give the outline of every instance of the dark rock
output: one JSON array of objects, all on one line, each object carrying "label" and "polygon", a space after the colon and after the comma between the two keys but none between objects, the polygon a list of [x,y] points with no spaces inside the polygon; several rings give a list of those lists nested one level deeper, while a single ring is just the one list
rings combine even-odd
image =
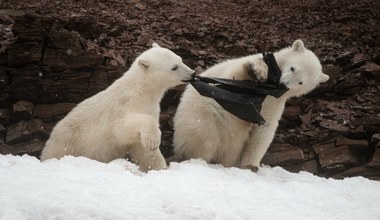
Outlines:
[{"label": "dark rock", "polygon": [[323,154],[332,150],[333,148],[334,150],[335,144],[333,143],[329,143],[325,144],[322,144],[314,146],[313,145],[314,152],[318,155]]},{"label": "dark rock", "polygon": [[76,105],[75,103],[55,103],[57,104],[53,104],[53,119],[55,120],[59,120],[65,117]]},{"label": "dark rock", "polygon": [[20,143],[11,145],[5,144],[4,144],[0,150],[1,150],[1,154],[12,154],[17,155],[28,154],[36,156],[39,156],[44,146],[44,142],[38,139],[32,139],[25,142]]},{"label": "dark rock", "polygon": [[4,109],[0,108],[0,123],[4,124],[8,124],[10,120],[10,110],[8,109]]},{"label": "dark rock", "polygon": [[83,52],[84,52],[83,41],[79,33],[75,31],[70,31],[63,29],[60,30],[52,29],[51,28],[50,32],[47,37],[47,46],[51,48],[64,50],[69,55],[75,56]]},{"label": "dark rock", "polygon": [[8,74],[5,72],[6,71],[0,68],[0,91],[5,90],[9,84],[10,80]]},{"label": "dark rock", "polygon": [[303,170],[314,174],[318,174],[320,172],[319,168],[319,164],[318,164],[317,160],[309,160],[302,163]]},{"label": "dark rock", "polygon": [[23,120],[30,120],[33,113],[34,108],[34,104],[30,102],[26,101],[19,101],[13,105],[11,116],[12,122],[17,122]]},{"label": "dark rock", "polygon": [[302,150],[298,148],[288,144],[272,144],[270,148],[263,158],[262,163],[265,164],[275,166],[287,166],[297,164],[301,164],[304,158]]},{"label": "dark rock", "polygon": [[5,141],[6,129],[3,124],[0,124],[0,143],[4,143]]},{"label": "dark rock", "polygon": [[346,138],[341,136],[342,137],[338,137],[336,141],[336,146],[349,146],[351,150],[368,150],[369,148],[369,144],[367,140],[354,140]]},{"label": "dark rock", "polygon": [[374,153],[371,159],[368,163],[367,165],[372,168],[380,169],[380,148],[376,148]]},{"label": "dark rock", "polygon": [[42,42],[37,42],[33,41],[31,42],[17,43],[12,46],[12,47],[8,52],[8,65],[11,67],[21,67],[26,65],[27,64],[37,64],[40,62],[41,58],[42,46]]},{"label": "dark rock", "polygon": [[43,64],[52,68],[53,71],[62,71],[68,69],[92,68],[102,65],[104,60],[103,56],[93,52],[85,52],[76,54],[70,49],[65,49],[47,48],[44,53]]},{"label": "dark rock", "polygon": [[360,162],[352,153],[348,146],[342,146],[340,147],[339,147],[327,150],[322,153],[319,154],[319,161],[322,169],[328,171],[343,170],[353,166],[361,164],[360,163]]},{"label": "dark rock", "polygon": [[33,120],[25,121],[21,121],[15,124],[8,125],[6,139],[6,143],[11,145],[16,144],[17,144],[28,141],[34,139],[38,139],[42,141],[46,141],[48,137],[48,132],[46,132],[44,122],[40,119],[31,119]]},{"label": "dark rock", "polygon": [[380,77],[380,65],[378,65],[376,64],[371,62],[367,62],[366,64],[360,67],[360,69],[361,69],[366,72],[370,73],[374,76],[376,77]]},{"label": "dark rock", "polygon": [[350,168],[338,173],[333,175],[336,178],[355,177],[353,176],[364,176],[368,177],[368,170],[365,166],[361,165],[363,166],[358,166]]},{"label": "dark rock", "polygon": [[283,113],[282,117],[282,121],[283,125],[288,127],[293,126],[296,124],[302,123],[300,118],[301,114],[301,110],[299,106],[286,106]]},{"label": "dark rock", "polygon": [[235,46],[230,46],[225,49],[225,54],[231,56],[243,56],[247,55],[247,49],[245,45],[233,45]]},{"label": "dark rock", "polygon": [[34,110],[33,117],[42,119],[43,121],[47,122],[51,122],[53,119],[53,105],[49,104],[44,104],[40,105],[36,105],[34,108]]}]

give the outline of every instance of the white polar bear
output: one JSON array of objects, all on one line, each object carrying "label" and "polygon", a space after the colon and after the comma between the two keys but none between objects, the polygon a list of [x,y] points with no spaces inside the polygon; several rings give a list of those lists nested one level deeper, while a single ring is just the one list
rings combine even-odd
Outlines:
[{"label": "white polar bear", "polygon": [[[280,81],[290,89],[278,99],[268,95],[262,104],[261,114],[267,123],[261,126],[244,121],[226,111],[212,99],[202,96],[191,86],[187,86],[177,110],[174,120],[174,144],[175,156],[171,159],[176,160],[195,158],[201,158],[208,162],[221,164],[227,167],[233,166],[250,169],[254,171],[258,169],[260,162],[272,141],[287,99],[305,94],[329,79],[328,75],[322,73],[322,67],[316,55],[304,47],[302,40],[296,40],[291,47],[280,50],[274,54],[282,73]],[[216,65],[205,71],[201,76],[245,80],[255,78],[260,81],[267,80],[268,68],[261,54],[257,54],[223,62]]]},{"label": "white polar bear", "polygon": [[184,80],[190,79],[194,71],[185,65],[180,57],[169,50],[153,44],[153,48],[146,51],[136,58],[128,71],[105,90],[81,102],[62,120],[55,126],[42,152],[41,161],[51,158],[60,158],[66,155],[83,156],[103,162],[109,162],[115,159],[129,157],[139,165],[140,170],[145,171],[152,169],[156,170],[166,168],[166,163],[159,149],[161,138],[161,132],[159,128],[159,117],[160,109],[159,104],[166,90],[179,84]]}]

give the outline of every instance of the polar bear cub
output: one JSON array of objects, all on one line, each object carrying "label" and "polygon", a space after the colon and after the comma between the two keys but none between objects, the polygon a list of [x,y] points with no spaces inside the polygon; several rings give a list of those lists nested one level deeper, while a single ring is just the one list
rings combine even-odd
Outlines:
[{"label": "polar bear cub", "polygon": [[[174,158],[178,159],[201,158],[208,162],[219,163],[228,167],[233,166],[251,169],[255,171],[259,168],[260,162],[272,141],[287,100],[291,97],[300,96],[307,93],[323,82],[328,80],[329,76],[323,73],[319,60],[313,52],[305,48],[302,40],[296,40],[291,47],[282,49],[274,54],[282,73],[280,81],[290,89],[278,99],[268,95],[262,104],[261,114],[267,122],[261,126],[241,120],[223,109],[212,99],[200,96],[194,88],[187,86],[177,110],[174,120],[174,146],[175,154]],[[268,69],[261,54],[257,54],[223,62],[216,65],[205,71],[201,76],[245,80],[253,80],[266,81],[268,74]]]},{"label": "polar bear cub", "polygon": [[153,44],[152,48],[142,53],[133,63],[128,71],[105,90],[81,102],[62,120],[55,126],[42,152],[41,161],[51,158],[60,158],[66,155],[83,156],[103,162],[109,162],[118,158],[131,157],[133,161],[139,165],[140,170],[145,171],[152,169],[156,170],[166,168],[166,163],[159,149],[161,138],[161,132],[159,128],[159,117],[160,109],[159,104],[165,91],[190,78],[194,71],[185,65],[180,57],[168,49]]}]

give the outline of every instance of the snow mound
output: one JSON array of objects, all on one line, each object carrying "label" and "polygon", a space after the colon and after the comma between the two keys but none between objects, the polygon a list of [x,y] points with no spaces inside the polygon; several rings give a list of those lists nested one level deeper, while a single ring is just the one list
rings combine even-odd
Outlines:
[{"label": "snow mound", "polygon": [[144,173],[139,172],[137,166],[124,160],[116,160],[107,164],[81,157],[77,158],[68,156],[60,160],[52,159],[42,163],[34,157],[26,155],[22,156],[0,155],[0,220],[78,219],[108,219],[112,220],[131,219],[255,219],[263,220],[276,219],[313,219],[318,220],[322,219],[363,220],[380,219],[380,182],[373,181],[360,177],[337,180],[321,178],[305,172],[297,174],[288,172],[281,168],[262,167],[257,174],[249,171],[235,168],[227,168],[217,165],[209,165],[200,160],[192,160],[180,163],[172,163],[167,170]]}]

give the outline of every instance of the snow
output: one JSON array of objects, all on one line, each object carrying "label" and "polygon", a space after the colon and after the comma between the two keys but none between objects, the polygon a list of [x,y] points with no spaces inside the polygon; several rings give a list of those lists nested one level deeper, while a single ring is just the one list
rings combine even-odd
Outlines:
[{"label": "snow", "polygon": [[171,163],[167,170],[139,173],[137,166],[124,160],[116,160],[106,164],[85,158],[65,157],[60,160],[52,159],[42,163],[34,157],[26,155],[22,156],[0,155],[0,220],[78,219],[83,220],[108,219],[112,220],[137,219],[255,219],[263,220],[276,219],[355,220],[380,220],[380,182],[372,181],[362,177],[349,178],[338,180],[321,178],[305,172],[297,173],[290,173],[279,167],[261,167],[257,174],[250,171],[236,168],[225,168],[219,165],[209,165],[200,160],[192,160],[179,163]]}]

